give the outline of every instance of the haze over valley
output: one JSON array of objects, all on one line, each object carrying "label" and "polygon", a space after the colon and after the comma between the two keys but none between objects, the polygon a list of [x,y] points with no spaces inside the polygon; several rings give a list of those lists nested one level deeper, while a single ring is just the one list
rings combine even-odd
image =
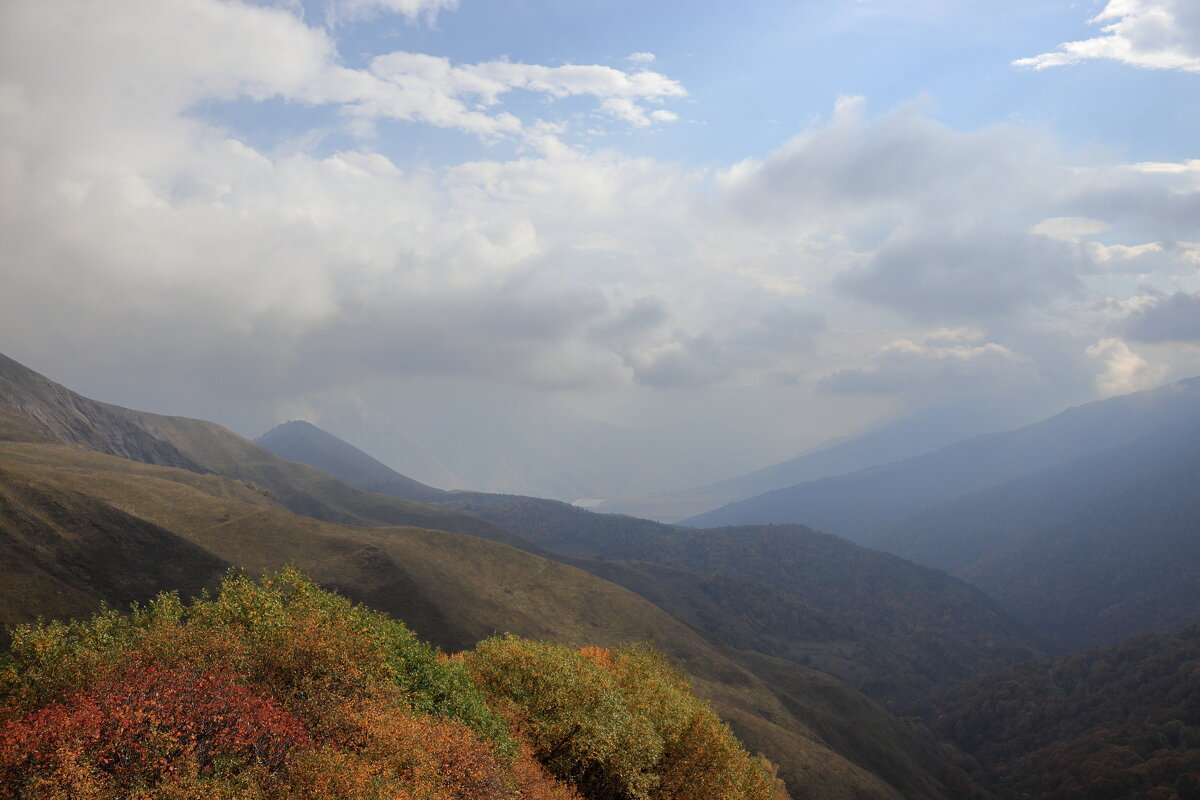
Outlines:
[{"label": "haze over valley", "polygon": [[1200,794],[1200,26],[1193,0],[764,2],[751,4],[438,0],[6,0],[0,13],[0,800],[251,798],[501,800],[1195,800]]}]

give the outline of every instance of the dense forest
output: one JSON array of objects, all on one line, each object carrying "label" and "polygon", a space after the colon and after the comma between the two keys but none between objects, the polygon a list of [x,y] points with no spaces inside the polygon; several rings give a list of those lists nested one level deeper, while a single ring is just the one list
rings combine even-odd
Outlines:
[{"label": "dense forest", "polygon": [[1175,634],[1147,633],[1116,644],[1073,654],[1052,662],[1031,661],[987,677],[966,682],[926,702],[923,711],[925,721],[937,735],[954,743],[975,760],[975,777],[1002,798],[1167,800],[1195,800],[1200,797],[1200,624]]}]

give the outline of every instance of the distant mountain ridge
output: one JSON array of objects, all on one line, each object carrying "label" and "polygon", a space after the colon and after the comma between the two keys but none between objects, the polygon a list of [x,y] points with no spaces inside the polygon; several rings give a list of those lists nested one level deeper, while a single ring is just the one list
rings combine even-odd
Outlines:
[{"label": "distant mountain ridge", "polygon": [[[1153,448],[1144,443],[1115,449],[1100,477],[1073,499],[1078,507],[1060,515],[1047,515],[1047,521],[1017,529],[1022,535],[1012,544],[995,550],[959,571],[961,576],[983,589],[1066,651],[1106,644],[1149,630],[1170,631],[1200,619],[1200,421],[1189,428],[1176,428],[1153,440]],[[1048,488],[1065,496],[1076,481],[1046,481]],[[1124,467],[1120,476],[1111,475],[1117,465]],[[1009,499],[1022,502],[1020,494]]]},{"label": "distant mountain ridge", "polygon": [[306,421],[290,421],[277,426],[254,441],[282,458],[308,464],[340,478],[352,486],[368,491],[421,502],[430,502],[448,497],[448,492],[423,484],[396,471],[354,446]]},{"label": "distant mountain ridge", "polygon": [[749,524],[794,523],[805,524],[864,543],[880,530],[930,506],[1049,467],[1130,442],[1168,426],[1195,419],[1200,408],[1200,377],[1155,389],[1078,406],[1017,430],[974,437],[920,456],[882,466],[776,490],[684,520],[681,524],[697,527]]},{"label": "distant mountain ridge", "polygon": [[870,546],[955,573],[984,590],[1061,652],[1108,643],[1148,630],[1171,630],[1200,618],[1200,377],[1154,389],[1081,406],[1014,432],[978,437],[905,462],[797,486],[708,514],[695,521],[713,525],[729,517],[806,517]]},{"label": "distant mountain ridge", "polygon": [[802,483],[869,468],[920,455],[983,432],[1007,429],[1007,416],[973,407],[951,407],[926,410],[913,416],[891,422],[860,434],[831,441],[799,456],[752,472],[689,490],[638,497],[611,498],[590,507],[600,512],[624,514],[673,523],[703,514],[726,504]]},{"label": "distant mountain ridge", "polygon": [[295,512],[326,521],[359,525],[405,525],[479,535],[525,548],[530,544],[481,519],[414,501],[359,490],[310,465],[287,460],[223,427],[207,421],[137,411],[91,400],[54,382],[7,357],[0,354],[0,401],[27,417],[45,437],[146,464],[181,468],[195,473],[214,473],[247,482],[270,492],[284,506]]}]

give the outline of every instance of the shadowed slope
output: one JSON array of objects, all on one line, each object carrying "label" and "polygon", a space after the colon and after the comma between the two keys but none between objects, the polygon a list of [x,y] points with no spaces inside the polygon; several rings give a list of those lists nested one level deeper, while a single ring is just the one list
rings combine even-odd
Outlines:
[{"label": "shadowed slope", "polygon": [[[559,555],[553,556],[633,590],[670,613],[736,647],[762,652],[825,670],[880,700],[905,702],[957,678],[995,668],[1036,654],[1028,639],[982,594],[951,578],[801,527],[702,533],[623,516],[592,513],[561,502],[524,497],[455,492],[441,505],[488,519]],[[795,578],[765,577],[763,559],[786,565]],[[348,480],[364,480],[363,474],[350,469],[337,475]],[[750,555],[740,552],[742,543],[749,545]]]},{"label": "shadowed slope", "polygon": [[1148,633],[1051,661],[1033,661],[964,683],[928,700],[922,713],[928,726],[978,760],[980,780],[1005,800],[1035,797],[1124,798],[1147,800],[1154,798],[1192,798],[1200,795],[1200,627],[1194,626],[1172,634]]},{"label": "shadowed slope", "polygon": [[[697,531],[616,515],[597,514],[555,501],[497,495],[463,494],[446,504],[484,517],[552,551],[582,558],[574,563],[637,591],[693,624],[743,646],[794,660],[833,674],[877,698],[904,704],[933,688],[1037,655],[1039,649],[1025,629],[982,592],[949,575],[800,526],[755,526]],[[650,562],[654,564],[599,562],[585,557]]]},{"label": "shadowed slope", "polygon": [[1184,450],[1155,469],[1128,475],[1127,479],[1100,492],[1088,507],[1041,526],[1010,547],[979,559],[961,572],[964,577],[984,589],[1065,650],[1110,643],[1147,630],[1173,630],[1200,617],[1200,451],[1193,446],[1198,439],[1180,438]]}]

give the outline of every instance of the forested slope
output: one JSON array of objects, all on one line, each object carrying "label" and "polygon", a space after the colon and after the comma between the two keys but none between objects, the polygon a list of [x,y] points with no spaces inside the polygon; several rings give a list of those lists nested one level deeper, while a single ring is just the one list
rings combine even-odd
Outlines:
[{"label": "forested slope", "polygon": [[1177,633],[1152,633],[1133,637],[1115,645],[1091,649],[1050,662],[1035,661],[965,683],[929,700],[922,713],[933,732],[951,741],[978,761],[977,777],[1003,799],[1033,797],[1048,800],[1118,798],[1133,800],[1192,800],[1200,796],[1200,627],[1194,626]]}]

